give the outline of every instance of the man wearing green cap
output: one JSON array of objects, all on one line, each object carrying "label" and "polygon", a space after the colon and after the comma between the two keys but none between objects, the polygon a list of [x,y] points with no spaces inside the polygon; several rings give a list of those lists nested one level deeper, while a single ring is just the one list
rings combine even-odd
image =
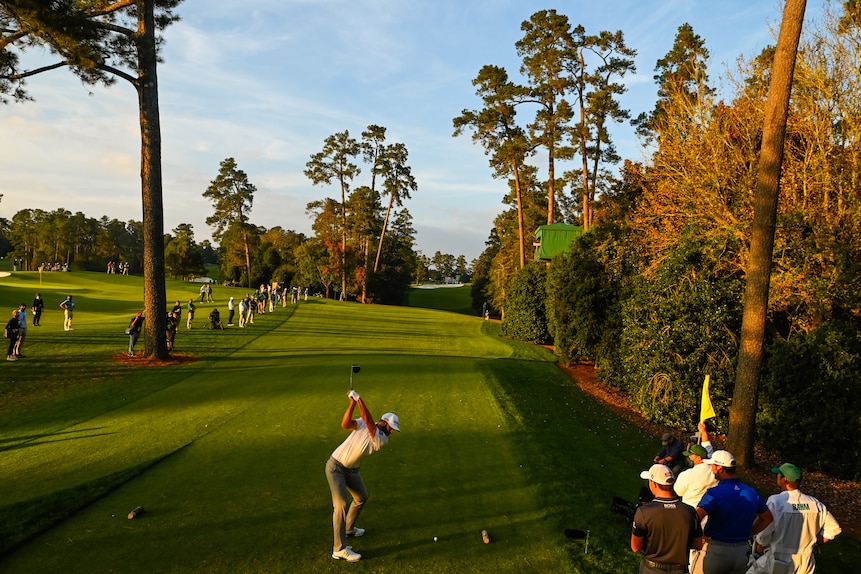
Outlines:
[{"label": "man wearing green cap", "polygon": [[768,497],[767,504],[774,517],[774,522],[756,536],[756,550],[762,554],[748,570],[748,574],[769,573],[796,573],[800,574],[813,573],[815,567],[814,548],[816,544],[830,541],[841,532],[840,526],[822,502],[798,489],[803,475],[798,467],[790,463],[786,463],[772,470],[777,476],[777,483],[782,492]]},{"label": "man wearing green cap", "polygon": [[[682,453],[692,462],[693,467],[679,474],[674,485],[675,492],[682,498],[682,502],[696,508],[706,490],[718,484],[718,481],[709,465],[703,464],[703,460],[708,458],[709,454],[708,450],[701,444],[693,444]],[[701,552],[696,549],[691,549],[689,557],[689,570],[691,574],[702,574]],[[706,521],[702,521],[703,527]]]}]

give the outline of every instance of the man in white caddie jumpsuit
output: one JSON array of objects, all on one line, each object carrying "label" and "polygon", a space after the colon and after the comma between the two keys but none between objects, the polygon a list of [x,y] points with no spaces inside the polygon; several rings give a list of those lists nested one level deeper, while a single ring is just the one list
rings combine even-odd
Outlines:
[{"label": "man in white caddie jumpsuit", "polygon": [[795,465],[787,463],[771,470],[777,475],[777,483],[781,489],[781,493],[770,496],[766,502],[774,517],[774,522],[755,537],[756,550],[761,553],[749,570],[747,574],[810,574],[814,572],[815,560],[813,551],[816,544],[829,542],[841,532],[840,526],[821,501],[800,491],[798,487],[801,481],[802,473]]}]

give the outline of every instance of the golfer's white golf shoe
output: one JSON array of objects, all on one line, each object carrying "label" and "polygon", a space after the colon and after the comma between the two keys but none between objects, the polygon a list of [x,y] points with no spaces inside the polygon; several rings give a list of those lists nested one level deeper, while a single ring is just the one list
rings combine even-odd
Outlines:
[{"label": "golfer's white golf shoe", "polygon": [[337,559],[341,559],[345,560],[349,562],[355,562],[361,560],[361,554],[357,553],[353,551],[351,546],[345,546],[342,550],[332,553],[332,558]]}]

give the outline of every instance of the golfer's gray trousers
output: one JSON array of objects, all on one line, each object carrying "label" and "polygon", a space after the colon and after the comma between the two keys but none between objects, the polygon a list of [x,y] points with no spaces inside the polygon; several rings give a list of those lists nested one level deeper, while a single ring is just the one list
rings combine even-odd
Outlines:
[{"label": "golfer's gray trousers", "polygon": [[719,542],[721,541],[710,540],[705,546],[703,550],[704,556],[702,556],[704,574],[743,574],[747,571],[748,565],[748,559],[750,552],[750,547],[747,542],[729,543]]},{"label": "golfer's gray trousers", "polygon": [[365,503],[369,496],[358,468],[354,469],[347,468],[330,456],[326,464],[325,470],[332,497],[333,507],[333,532],[334,536],[333,547],[334,552],[342,550],[346,545],[347,531],[353,529]]}]

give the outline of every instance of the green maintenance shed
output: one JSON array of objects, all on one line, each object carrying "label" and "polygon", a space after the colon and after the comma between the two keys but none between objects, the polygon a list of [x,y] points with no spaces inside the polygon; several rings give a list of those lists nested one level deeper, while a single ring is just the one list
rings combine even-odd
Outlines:
[{"label": "green maintenance shed", "polygon": [[571,242],[577,237],[583,233],[582,227],[569,224],[557,223],[539,226],[535,233],[535,252],[534,257],[536,261],[549,262],[556,254],[569,251]]}]

